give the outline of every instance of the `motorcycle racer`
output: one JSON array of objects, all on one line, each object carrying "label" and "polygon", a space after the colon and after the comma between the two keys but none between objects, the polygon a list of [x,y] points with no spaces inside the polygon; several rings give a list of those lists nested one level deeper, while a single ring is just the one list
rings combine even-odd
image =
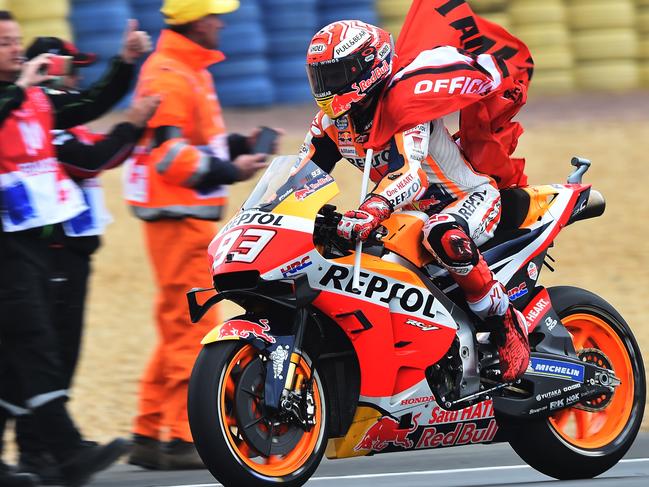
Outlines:
[{"label": "motorcycle racer", "polygon": [[[495,278],[477,247],[492,238],[501,216],[500,192],[493,178],[474,169],[445,127],[442,119],[424,120],[406,130],[397,132],[385,146],[375,152],[369,177],[376,185],[358,209],[346,212],[338,225],[338,234],[344,238],[365,240],[393,212],[399,210],[418,210],[430,215],[423,229],[423,244],[439,264],[445,268],[463,291],[471,311],[486,322],[498,347],[503,381],[510,382],[522,376],[528,365],[530,354],[525,319],[510,303],[504,286]],[[326,26],[313,37],[307,53],[307,70],[312,93],[320,109],[300,150],[300,161],[312,160],[328,173],[342,157],[362,169],[377,107],[382,97],[394,82],[412,77],[423,71],[452,73],[468,66],[479,69],[487,80],[458,77],[417,83],[412,96],[425,91],[446,91],[450,94],[486,94],[502,74],[495,59],[489,55],[476,56],[451,46],[443,46],[422,52],[405,68],[393,73],[395,54],[391,34],[379,28],[359,21],[339,21]]]}]

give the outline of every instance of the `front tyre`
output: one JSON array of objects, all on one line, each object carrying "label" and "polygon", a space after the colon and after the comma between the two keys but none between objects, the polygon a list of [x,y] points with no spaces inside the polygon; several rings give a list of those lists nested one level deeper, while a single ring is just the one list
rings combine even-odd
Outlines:
[{"label": "front tyre", "polygon": [[226,487],[260,487],[275,484],[291,487],[301,486],[311,477],[321,460],[327,445],[327,427],[328,417],[324,390],[318,374],[304,353],[296,371],[296,376],[301,376],[303,390],[309,390],[315,407],[314,426],[307,431],[277,412],[267,411],[263,404],[263,397],[266,361],[264,356],[250,344],[238,340],[213,343],[206,346],[199,355],[190,378],[188,404],[189,422],[196,447],[203,461],[214,477]]},{"label": "front tyre", "polygon": [[645,374],[640,350],[628,325],[612,306],[596,295],[582,289],[571,287],[556,287],[548,289],[553,306],[561,318],[563,324],[571,334],[577,354],[584,360],[593,360],[601,366],[612,369],[621,382],[610,397],[602,396],[558,412],[549,418],[532,421],[511,421],[504,419],[504,425],[511,433],[510,444],[523,460],[537,470],[552,477],[563,480],[595,477],[613,467],[626,453],[635,439],[641,424],[644,411],[646,390]]}]

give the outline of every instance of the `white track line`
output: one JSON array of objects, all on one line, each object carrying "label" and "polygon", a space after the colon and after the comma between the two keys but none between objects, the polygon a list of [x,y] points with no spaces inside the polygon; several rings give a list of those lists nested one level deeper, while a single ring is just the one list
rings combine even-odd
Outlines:
[{"label": "white track line", "polygon": [[[512,465],[510,466],[495,466],[457,469],[435,470],[404,472],[391,472],[372,474],[365,474],[349,475],[312,477],[309,481],[335,480],[350,479],[368,479],[385,477],[406,476],[433,475],[438,475],[464,473],[511,470],[533,469],[528,465]],[[166,486],[155,486],[158,487],[222,487],[222,484],[216,483],[208,484],[189,484]],[[623,459],[617,463],[632,463],[649,462],[649,458],[637,458],[635,459]]]}]

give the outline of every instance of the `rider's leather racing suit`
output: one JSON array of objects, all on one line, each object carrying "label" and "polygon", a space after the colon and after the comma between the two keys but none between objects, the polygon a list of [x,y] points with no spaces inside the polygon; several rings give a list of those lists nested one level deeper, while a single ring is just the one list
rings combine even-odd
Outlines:
[{"label": "rider's leather racing suit", "polygon": [[[389,201],[393,211],[399,209],[424,211],[430,216],[424,227],[423,244],[441,265],[446,268],[464,292],[471,310],[482,319],[505,314],[510,302],[503,286],[497,281],[477,248],[492,237],[501,215],[501,200],[495,181],[487,175],[477,173],[465,158],[445,127],[442,120],[434,120],[396,134],[387,146],[375,152],[370,177],[377,186],[370,192]],[[320,111],[315,118],[299,154],[301,160],[310,159],[329,173],[342,157],[362,169],[366,153],[363,147],[367,135],[356,133],[350,114],[334,120]]]}]

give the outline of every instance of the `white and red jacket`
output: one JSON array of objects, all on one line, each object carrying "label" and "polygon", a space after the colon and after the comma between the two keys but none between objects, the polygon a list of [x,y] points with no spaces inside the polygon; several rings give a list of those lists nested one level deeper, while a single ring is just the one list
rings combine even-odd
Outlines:
[{"label": "white and red jacket", "polygon": [[[62,162],[67,173],[74,178],[76,183],[83,194],[84,200],[88,208],[78,215],[63,223],[64,234],[71,237],[96,236],[103,234],[105,229],[113,220],[105,204],[104,192],[100,180],[95,171],[85,170]],[[91,146],[102,140],[103,136],[93,133],[85,126],[79,126],[66,131],[56,129],[53,133],[53,142],[57,149],[76,141],[86,146]],[[108,168],[113,167],[124,160],[115,158],[115,164],[110,164]]]},{"label": "white and red jacket", "polygon": [[24,101],[18,109],[13,110],[3,122],[0,132],[0,216],[4,232],[14,232],[62,222],[71,219],[87,208],[81,191],[70,178],[58,162],[52,142],[53,108],[50,101],[41,88],[32,87],[26,91]]},{"label": "white and red jacket", "polygon": [[[476,189],[484,185],[496,186],[495,181],[488,176],[475,171],[465,158],[445,127],[441,119],[420,124],[394,135],[388,143],[375,152],[370,178],[376,185],[370,192],[383,196],[390,202],[393,209],[415,209],[431,212],[438,211],[455,201],[463,198]],[[329,173],[339,159],[344,158],[360,169],[364,166],[366,152],[364,148],[365,136],[356,132],[349,114],[334,121],[320,111],[315,118],[299,154],[301,159],[311,159]]]},{"label": "white and red jacket", "polygon": [[[2,232],[13,232],[41,227],[69,220],[87,209],[82,192],[74,183],[57,159],[62,159],[82,168],[96,168],[98,164],[95,155],[106,150],[91,146],[82,151],[67,150],[53,145],[51,129],[74,127],[98,118],[107,111],[127,93],[134,74],[134,66],[116,57],[112,61],[103,78],[83,92],[68,92],[46,88],[32,87],[24,90],[12,83],[4,81],[0,82],[0,223]],[[117,127],[129,126],[134,139],[140,134],[131,124],[121,124]]]},{"label": "white and red jacket", "polygon": [[89,128],[82,125],[66,130],[54,130],[54,142],[56,149],[57,156],[68,175],[72,178],[82,191],[88,209],[63,224],[65,234],[71,237],[94,236],[101,235],[108,224],[112,222],[112,218],[105,205],[104,194],[98,175],[102,172],[120,166],[130,155],[142,131],[130,123],[125,122],[117,125],[106,135],[91,132]]}]

